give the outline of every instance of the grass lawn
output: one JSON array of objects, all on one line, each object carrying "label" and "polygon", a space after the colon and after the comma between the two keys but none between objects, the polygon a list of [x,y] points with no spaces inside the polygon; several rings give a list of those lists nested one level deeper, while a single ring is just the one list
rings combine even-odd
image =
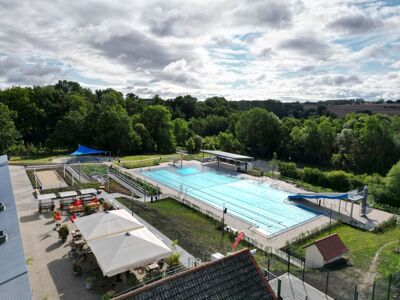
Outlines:
[{"label": "grass lawn", "polygon": [[[141,155],[125,156],[120,158],[120,163],[116,164],[129,169],[136,168],[141,168],[153,166],[157,165],[161,163],[170,161],[174,160],[178,160],[181,158],[181,154],[173,153],[171,154],[161,154],[145,155]],[[194,154],[182,155],[183,160],[188,160],[199,159],[203,158],[203,153],[198,153]],[[205,159],[211,155],[205,154],[204,155]]]},{"label": "grass lawn", "polygon": [[[378,234],[351,227],[347,225],[340,225],[333,229],[331,233],[338,233],[340,237],[349,250],[349,257],[354,267],[342,270],[352,272],[356,269],[361,273],[368,271],[376,251],[382,246],[391,241],[398,241],[400,234],[400,229],[398,228],[394,229]],[[389,245],[382,251],[378,261],[378,276],[386,276],[390,273],[400,272],[400,254],[393,254],[393,250],[397,244],[393,244]],[[328,235],[328,233],[325,233],[306,242],[300,245],[293,245],[291,251],[297,256],[304,257],[305,253],[303,246],[315,240]]]},{"label": "grass lawn", "polygon": [[[137,161],[149,159],[159,159],[163,160],[176,159],[180,159],[180,154],[174,153],[170,153],[172,154],[148,154],[136,155],[124,156],[120,157],[121,162],[122,161]],[[183,155],[184,160],[187,155],[191,158],[203,158],[203,153],[195,153],[197,154]],[[205,159],[206,158],[211,156],[208,154],[204,154]]]},{"label": "grass lawn", "polygon": [[[158,229],[172,240],[178,240],[178,244],[193,255],[203,259],[207,256],[209,257],[211,253],[218,252],[225,253],[230,252],[234,237],[225,232],[221,245],[221,230],[219,229],[220,223],[179,203],[172,199],[166,199],[151,203],[133,202],[133,211],[138,215]],[[268,257],[263,253],[257,253],[255,257],[261,268],[266,266]],[[132,209],[132,203],[130,199],[124,198],[116,198],[128,208]],[[236,249],[248,247],[246,243],[242,241]]]},{"label": "grass lawn", "polygon": [[54,154],[48,154],[29,156],[12,156],[10,159],[9,163],[12,164],[42,164],[51,163],[53,159],[61,158],[65,158],[67,157],[67,153],[62,152],[64,153]]},{"label": "grass lawn", "polygon": [[106,174],[107,172],[107,166],[103,164],[83,164],[79,167],[81,167],[81,171],[86,174]]}]

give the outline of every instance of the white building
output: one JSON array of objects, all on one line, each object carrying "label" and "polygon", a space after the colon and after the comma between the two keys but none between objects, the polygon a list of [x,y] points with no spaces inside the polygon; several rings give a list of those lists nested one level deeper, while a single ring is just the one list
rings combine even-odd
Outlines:
[{"label": "white building", "polygon": [[344,244],[337,233],[323,238],[316,241],[311,244],[305,246],[306,250],[306,258],[305,263],[306,267],[313,268],[320,268],[328,264],[338,260],[342,258],[348,251],[347,247]]}]

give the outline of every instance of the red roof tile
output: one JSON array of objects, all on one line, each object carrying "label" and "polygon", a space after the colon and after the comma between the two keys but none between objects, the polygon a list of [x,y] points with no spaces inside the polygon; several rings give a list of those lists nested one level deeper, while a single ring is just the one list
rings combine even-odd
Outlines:
[{"label": "red roof tile", "polygon": [[334,258],[342,255],[348,252],[348,250],[340,238],[338,234],[334,234],[332,235],[331,235],[316,241],[314,243],[322,255],[325,261],[329,261]]}]

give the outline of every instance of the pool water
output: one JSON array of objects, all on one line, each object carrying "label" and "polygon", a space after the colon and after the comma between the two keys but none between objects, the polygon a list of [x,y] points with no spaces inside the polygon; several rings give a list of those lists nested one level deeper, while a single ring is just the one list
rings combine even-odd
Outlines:
[{"label": "pool water", "polygon": [[193,197],[214,207],[222,210],[223,204],[227,209],[229,214],[236,216],[257,227],[262,232],[269,235],[279,232],[315,217],[321,213],[292,203],[287,203],[285,200],[290,193],[284,191],[273,187],[268,184],[246,179],[220,172],[204,167],[187,167],[183,168],[165,167],[147,171],[142,173],[143,175],[178,191],[182,191]]}]

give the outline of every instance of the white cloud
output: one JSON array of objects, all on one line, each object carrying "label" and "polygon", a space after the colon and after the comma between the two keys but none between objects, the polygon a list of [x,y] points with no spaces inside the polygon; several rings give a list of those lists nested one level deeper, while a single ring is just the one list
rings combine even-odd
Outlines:
[{"label": "white cloud", "polygon": [[400,6],[387,5],[382,1],[348,1],[336,0],[328,1],[300,0],[275,1],[269,0],[247,0],[242,2],[201,0],[188,1],[178,0],[165,1],[157,0],[115,2],[103,0],[72,1],[20,0],[0,0],[0,88],[15,84],[28,85],[53,83],[59,79],[77,80],[86,86],[97,88],[113,87],[125,92],[134,92],[144,96],[158,94],[163,97],[173,97],[180,94],[191,94],[202,99],[214,95],[224,96],[230,99],[318,99],[348,97],[397,97],[400,89],[398,77],[400,55],[399,46]]}]

